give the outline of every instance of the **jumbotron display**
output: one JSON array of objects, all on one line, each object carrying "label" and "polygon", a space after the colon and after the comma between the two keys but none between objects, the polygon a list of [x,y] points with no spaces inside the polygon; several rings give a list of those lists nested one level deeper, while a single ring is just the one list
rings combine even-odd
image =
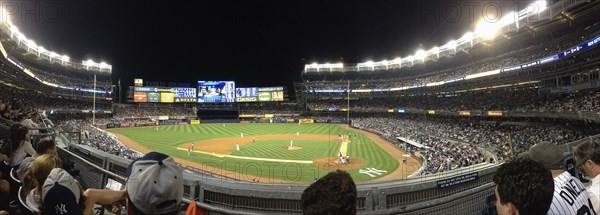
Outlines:
[{"label": "jumbotron display", "polygon": [[198,96],[197,103],[233,103],[235,100],[235,81],[198,81]]},{"label": "jumbotron display", "polygon": [[134,87],[134,102],[139,103],[177,103],[196,102],[196,88],[177,88],[155,87]]}]

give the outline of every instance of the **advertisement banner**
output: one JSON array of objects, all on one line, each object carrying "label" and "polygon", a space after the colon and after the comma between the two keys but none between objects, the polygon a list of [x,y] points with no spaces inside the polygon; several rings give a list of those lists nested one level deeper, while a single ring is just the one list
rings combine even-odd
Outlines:
[{"label": "advertisement banner", "polygon": [[258,88],[254,87],[252,88],[236,88],[236,92],[235,99],[236,102],[257,102],[258,100]]},{"label": "advertisement banner", "polygon": [[263,102],[264,101],[271,101],[271,92],[259,92],[258,95],[259,101]]},{"label": "advertisement banner", "polygon": [[140,87],[143,86],[143,79],[135,78],[134,81],[134,86]]},{"label": "advertisement banner", "polygon": [[387,112],[392,113],[395,111],[392,109],[388,109]]},{"label": "advertisement banner", "polygon": [[488,111],[488,116],[501,116],[503,115],[502,111]]},{"label": "advertisement banner", "polygon": [[145,92],[134,92],[134,102],[139,103],[143,103],[147,102],[147,93]]},{"label": "advertisement banner", "polygon": [[150,92],[148,93],[148,97],[147,101],[149,102],[153,102],[157,103],[160,102],[160,93]]},{"label": "advertisement banner", "polygon": [[429,110],[426,112],[430,115],[435,115],[435,110]]},{"label": "advertisement banner", "polygon": [[255,118],[258,116],[255,114],[240,114],[239,117],[242,118]]},{"label": "advertisement banner", "polygon": [[299,123],[310,124],[314,123],[314,119],[299,119]]},{"label": "advertisement banner", "polygon": [[265,114],[265,118],[273,118],[274,116],[274,114]]},{"label": "advertisement banner", "polygon": [[160,93],[160,101],[163,103],[173,103],[174,101],[174,95],[173,93],[169,93],[163,92],[164,93]]},{"label": "advertisement banner", "polygon": [[200,124],[200,120],[190,120],[190,124],[195,125],[196,125]]},{"label": "advertisement banner", "polygon": [[460,111],[459,114],[461,116],[470,116],[471,115],[469,111]]},{"label": "advertisement banner", "polygon": [[287,119],[286,122],[289,123],[294,123],[295,122],[294,119]]}]

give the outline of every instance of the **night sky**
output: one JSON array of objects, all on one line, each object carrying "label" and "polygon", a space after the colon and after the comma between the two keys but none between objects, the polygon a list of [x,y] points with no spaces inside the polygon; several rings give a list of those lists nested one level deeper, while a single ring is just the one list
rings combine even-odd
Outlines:
[{"label": "night sky", "polygon": [[[113,80],[122,79],[123,85],[133,85],[133,77],[154,81],[194,83],[199,80],[234,80],[239,87],[291,85],[299,80],[304,64],[334,62],[355,63],[370,60],[377,61],[412,55],[419,49],[427,50],[458,38],[468,31],[472,31],[486,9],[491,20],[498,13],[505,14],[518,3],[511,1],[490,2],[480,1],[379,1],[375,0],[355,1],[297,1],[285,0],[263,1],[229,0],[207,1],[46,1],[3,2],[3,8],[13,7],[11,19],[26,36],[47,49],[69,56],[73,59],[92,59],[97,62],[104,61],[113,65]],[[528,3],[520,2],[521,7]]]}]

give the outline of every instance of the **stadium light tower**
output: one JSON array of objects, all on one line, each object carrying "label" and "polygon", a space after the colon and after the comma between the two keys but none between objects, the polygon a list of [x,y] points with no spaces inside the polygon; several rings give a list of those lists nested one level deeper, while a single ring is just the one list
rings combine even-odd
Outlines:
[{"label": "stadium light tower", "polygon": [[473,42],[474,34],[472,32],[468,32],[464,34],[462,38],[461,36],[461,40],[464,41],[469,41],[470,43],[471,48],[473,46]]},{"label": "stadium light tower", "polygon": [[415,58],[422,61],[423,63],[426,57],[426,52],[423,50],[418,50],[415,54]]},{"label": "stadium light tower", "polygon": [[485,20],[481,20],[478,24],[476,31],[475,31],[477,35],[489,40],[494,39],[499,29],[499,23],[495,22],[489,22]]},{"label": "stadium light tower", "polygon": [[453,40],[451,41],[449,41],[446,45],[448,49],[453,49],[455,54],[456,52],[457,42]]},{"label": "stadium light tower", "polygon": [[406,60],[411,62],[411,66],[414,66],[414,58],[411,54],[411,56],[409,56],[405,58]]},{"label": "stadium light tower", "polygon": [[436,54],[436,59],[439,59],[439,52],[440,52],[438,47],[435,47],[429,50],[429,52],[433,54]]}]

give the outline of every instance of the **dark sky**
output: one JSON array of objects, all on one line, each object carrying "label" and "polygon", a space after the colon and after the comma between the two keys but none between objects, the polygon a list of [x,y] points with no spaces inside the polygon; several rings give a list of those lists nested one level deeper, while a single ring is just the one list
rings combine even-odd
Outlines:
[{"label": "dark sky", "polygon": [[97,62],[104,61],[113,65],[113,80],[121,79],[124,84],[131,85],[134,76],[155,81],[194,83],[199,80],[235,80],[237,86],[291,86],[292,82],[300,80],[300,74],[305,63],[345,62],[350,63],[406,57],[420,48],[427,50],[433,47],[461,37],[464,33],[474,28],[476,22],[482,18],[482,11],[488,10],[489,17],[494,18],[496,12],[504,14],[517,3],[513,1],[490,2],[445,0],[441,1],[383,1],[373,0],[355,1],[351,0],[337,1],[326,0],[310,1],[281,0],[265,1],[235,0],[201,1],[51,1],[27,0],[3,3],[4,8],[11,8],[11,19],[25,35],[47,49],[78,59],[92,59]]}]

